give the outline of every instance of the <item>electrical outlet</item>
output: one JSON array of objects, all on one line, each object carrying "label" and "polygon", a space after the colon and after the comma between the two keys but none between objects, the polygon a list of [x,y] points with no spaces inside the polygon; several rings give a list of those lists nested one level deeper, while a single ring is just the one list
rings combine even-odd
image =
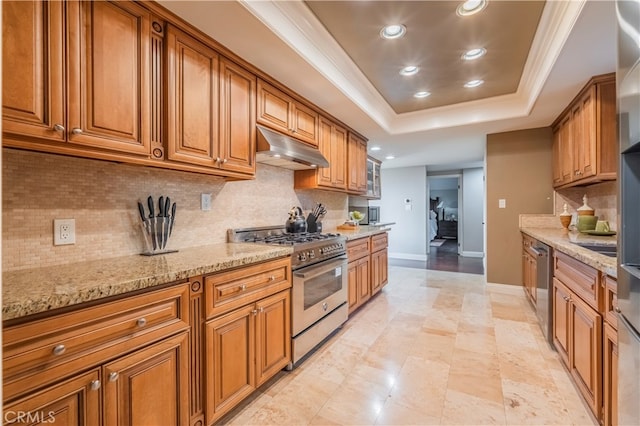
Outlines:
[{"label": "electrical outlet", "polygon": [[204,211],[210,211],[211,209],[211,194],[203,193],[201,195],[201,210]]},{"label": "electrical outlet", "polygon": [[54,219],[54,245],[66,245],[75,244],[75,219]]}]

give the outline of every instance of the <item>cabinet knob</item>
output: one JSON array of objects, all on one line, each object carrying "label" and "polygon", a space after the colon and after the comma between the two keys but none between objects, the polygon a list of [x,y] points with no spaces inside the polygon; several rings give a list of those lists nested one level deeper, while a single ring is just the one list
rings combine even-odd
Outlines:
[{"label": "cabinet knob", "polygon": [[228,162],[228,159],[226,158],[225,157],[222,161],[223,164]]},{"label": "cabinet knob", "polygon": [[119,376],[118,372],[111,372],[108,377],[108,378],[110,382],[114,382],[118,380]]},{"label": "cabinet knob", "polygon": [[239,288],[241,291],[245,291],[246,290],[246,286],[245,284],[241,284],[243,285],[239,286]]},{"label": "cabinet knob", "polygon": [[65,345],[61,344],[57,344],[53,349],[53,354],[56,356],[62,355],[66,350],[66,349]]},{"label": "cabinet knob", "polygon": [[323,311],[326,311],[328,309],[328,305],[327,302],[324,302],[322,305]]},{"label": "cabinet knob", "polygon": [[617,313],[621,313],[622,311],[617,305],[613,307],[614,311]]},{"label": "cabinet knob", "polygon": [[100,389],[101,385],[101,384],[100,380],[92,380],[90,384],[90,389],[95,391],[96,390]]},{"label": "cabinet knob", "polygon": [[570,297],[566,296],[562,296],[564,300],[568,302],[570,301]]},{"label": "cabinet knob", "polygon": [[138,327],[144,327],[147,323],[147,322],[146,318],[142,317],[143,318],[139,318],[136,323]]},{"label": "cabinet knob", "polygon": [[78,135],[82,134],[83,132],[83,130],[79,128],[74,128],[72,131],[73,134]]},{"label": "cabinet knob", "polygon": [[275,280],[275,276],[273,275],[269,276],[269,281],[273,281]]},{"label": "cabinet knob", "polygon": [[257,315],[258,311],[259,310],[255,309],[250,312],[254,315]]},{"label": "cabinet knob", "polygon": [[216,157],[216,158],[215,162],[219,164],[221,162],[221,158],[220,157]]},{"label": "cabinet knob", "polygon": [[264,307],[260,307],[258,310],[258,312],[263,313],[264,311]]},{"label": "cabinet knob", "polygon": [[59,124],[55,124],[54,126],[54,130],[59,132],[63,132],[65,131],[65,127],[63,125]]}]

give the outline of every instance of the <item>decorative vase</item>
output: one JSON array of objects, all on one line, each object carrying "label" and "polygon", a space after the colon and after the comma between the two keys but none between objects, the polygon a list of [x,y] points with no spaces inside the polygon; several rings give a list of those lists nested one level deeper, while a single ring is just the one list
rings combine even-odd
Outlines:
[{"label": "decorative vase", "polygon": [[560,219],[560,221],[564,229],[568,229],[572,219],[572,217],[571,213],[569,213],[567,209],[568,209],[567,205],[565,202],[563,212],[559,215]]}]

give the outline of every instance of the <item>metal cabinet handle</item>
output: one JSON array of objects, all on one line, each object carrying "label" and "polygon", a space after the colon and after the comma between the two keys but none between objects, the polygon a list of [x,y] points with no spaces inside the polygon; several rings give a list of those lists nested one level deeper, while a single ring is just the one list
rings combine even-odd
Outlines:
[{"label": "metal cabinet handle", "polygon": [[73,134],[78,135],[82,134],[83,132],[83,130],[79,128],[74,128],[72,131]]},{"label": "metal cabinet handle", "polygon": [[101,384],[100,380],[92,380],[90,384],[90,389],[95,391],[96,390],[100,389],[101,385]]},{"label": "metal cabinet handle", "polygon": [[119,376],[119,373],[117,372],[111,372],[108,378],[110,382],[114,382],[118,380]]},{"label": "metal cabinet handle", "polygon": [[66,350],[66,349],[65,345],[61,344],[57,344],[53,349],[53,355],[58,356],[63,354]]},{"label": "metal cabinet handle", "polygon": [[65,127],[63,125],[59,124],[55,124],[53,128],[57,131],[59,132],[63,132],[65,131]]},{"label": "metal cabinet handle", "polygon": [[138,327],[144,327],[147,323],[147,322],[146,318],[142,317],[143,318],[139,318],[136,323]]}]

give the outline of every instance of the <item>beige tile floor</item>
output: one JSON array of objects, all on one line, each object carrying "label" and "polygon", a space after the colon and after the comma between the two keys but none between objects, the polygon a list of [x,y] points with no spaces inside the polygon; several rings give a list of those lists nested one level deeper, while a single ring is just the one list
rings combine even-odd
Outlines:
[{"label": "beige tile floor", "polygon": [[341,330],[292,372],[281,372],[220,422],[232,425],[421,425],[433,424],[462,425],[596,425],[557,356],[544,341],[534,313],[520,287],[485,283],[484,276],[398,267],[389,267],[389,283],[383,291],[353,315]]}]

